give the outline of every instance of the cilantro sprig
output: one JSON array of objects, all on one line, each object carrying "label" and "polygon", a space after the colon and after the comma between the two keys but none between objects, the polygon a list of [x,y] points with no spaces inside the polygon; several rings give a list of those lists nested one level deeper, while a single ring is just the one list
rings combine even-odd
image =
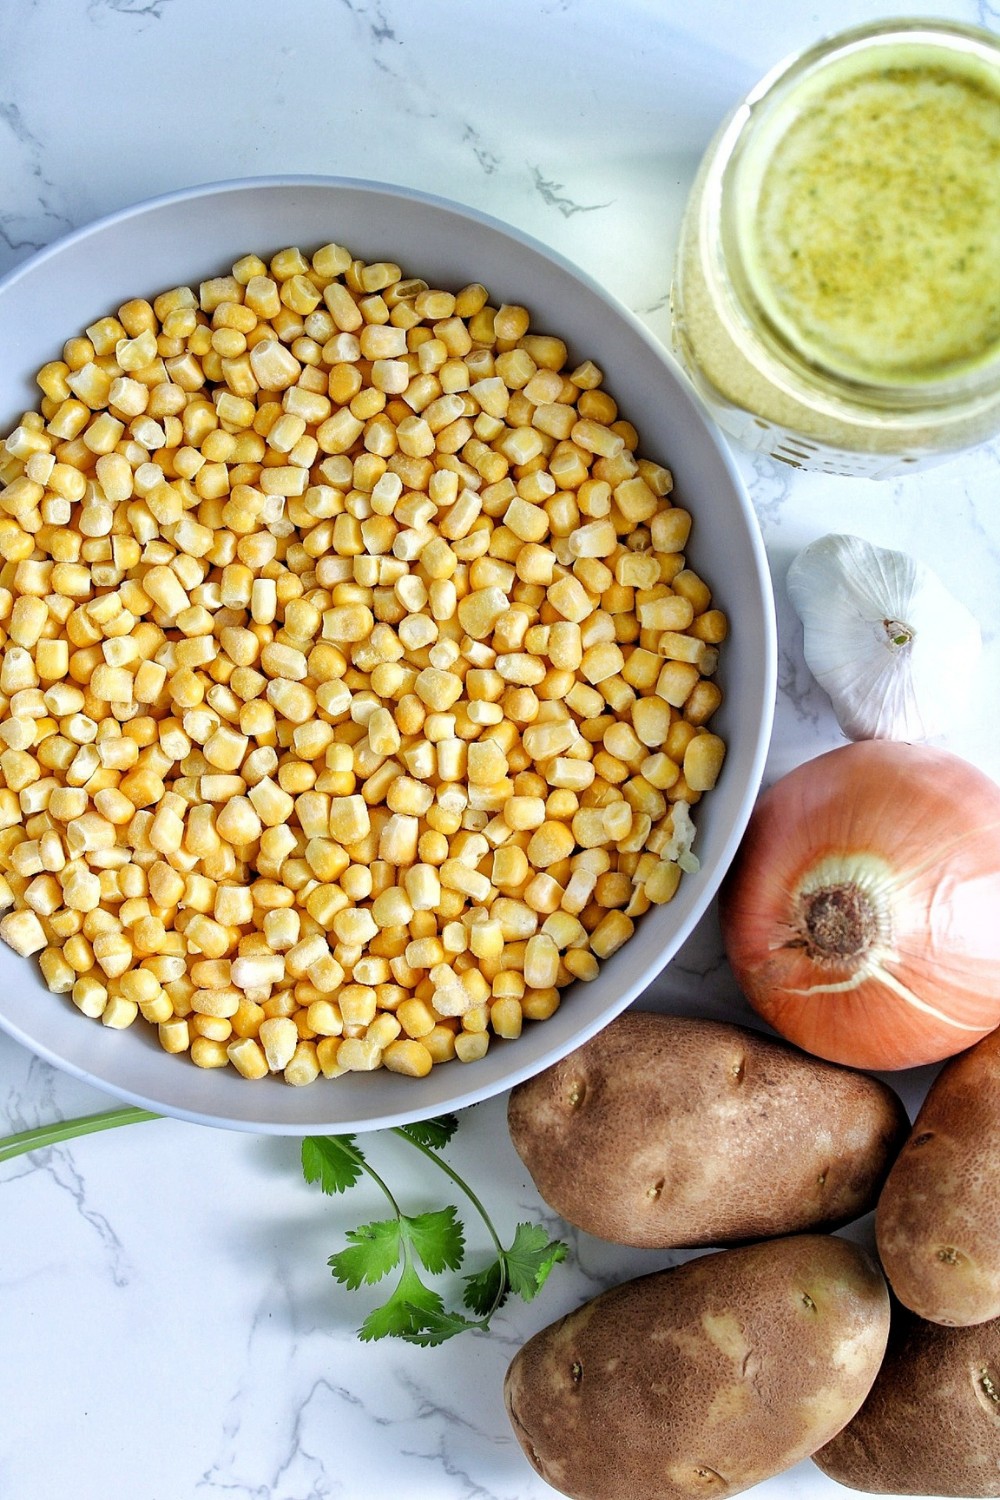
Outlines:
[{"label": "cilantro sprig", "polygon": [[[460,1271],[466,1256],[466,1230],[454,1205],[414,1214],[404,1212],[391,1188],[362,1152],[355,1135],[309,1136],[302,1141],[301,1156],[304,1179],[328,1194],[346,1193],[366,1176],[382,1191],[391,1208],[391,1217],[363,1224],[346,1232],[347,1247],[331,1256],[328,1263],[337,1281],[351,1291],[375,1285],[398,1269],[398,1279],[389,1297],[365,1317],[358,1336],[365,1341],[394,1336],[420,1346],[435,1346],[462,1332],[488,1329],[492,1318],[512,1294],[530,1302],[544,1285],[554,1265],[566,1259],[567,1247],[535,1223],[518,1223],[510,1246],[503,1245],[492,1219],[477,1194],[441,1154],[458,1128],[457,1116],[445,1115],[394,1128],[392,1133],[406,1141],[444,1173],[472,1205],[485,1226],[495,1254],[485,1267],[462,1277],[461,1310],[447,1307],[441,1294],[423,1278]],[[147,1110],[124,1106],[114,1110],[37,1127],[0,1140],[0,1164],[22,1155],[96,1132],[160,1118]]]},{"label": "cilantro sprig", "polygon": [[449,1115],[392,1129],[394,1133],[432,1161],[462,1192],[482,1219],[492,1244],[495,1256],[482,1270],[463,1276],[462,1304],[468,1313],[447,1308],[441,1294],[424,1280],[422,1270],[433,1276],[460,1270],[465,1258],[465,1230],[454,1205],[418,1214],[406,1214],[381,1174],[370,1164],[353,1135],[308,1137],[302,1143],[303,1176],[329,1194],[345,1193],[365,1175],[378,1186],[390,1205],[392,1216],[347,1230],[347,1247],[331,1256],[328,1263],[336,1280],[351,1290],[378,1283],[398,1269],[398,1280],[387,1299],[366,1316],[358,1335],[366,1341],[392,1336],[423,1346],[434,1346],[466,1330],[488,1330],[492,1318],[512,1293],[530,1302],[542,1287],[554,1265],[566,1258],[566,1245],[549,1239],[545,1229],[530,1223],[518,1224],[510,1246],[503,1245],[492,1219],[476,1193],[440,1153],[453,1136],[458,1123],[456,1116]]}]

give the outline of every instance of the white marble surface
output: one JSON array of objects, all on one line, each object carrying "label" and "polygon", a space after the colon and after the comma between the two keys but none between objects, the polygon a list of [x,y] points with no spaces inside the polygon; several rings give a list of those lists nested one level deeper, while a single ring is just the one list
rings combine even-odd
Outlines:
[{"label": "white marble surface", "polygon": [[[681,205],[701,148],[735,96],[772,62],[826,30],[893,11],[870,0],[702,0],[514,0],[488,6],[460,0],[0,0],[0,274],[71,228],[125,204],[186,184],[260,173],[335,173],[408,184],[478,206],[534,234],[589,270],[665,337],[670,266]],[[554,1493],[533,1474],[510,1433],[500,1397],[504,1369],[522,1339],[602,1286],[666,1261],[569,1234],[573,1255],[535,1304],[505,1311],[489,1336],[464,1337],[433,1351],[354,1340],[363,1300],[335,1287],[324,1261],[375,1202],[325,1199],[300,1181],[295,1141],[233,1135],[163,1120],[26,1157],[0,1170],[0,1489],[1,1500],[322,1500],[401,1495],[413,1500],[540,1500]],[[994,445],[922,475],[883,485],[803,476],[761,460],[740,459],[767,543],[779,599],[780,693],[768,779],[840,741],[828,702],[810,683],[781,583],[799,546],[830,529],[851,530],[921,556],[971,603],[987,640],[981,704],[943,743],[1000,779],[1000,452]],[[505,1226],[543,1211],[506,1138],[502,1097],[467,1113],[454,1149]],[[0,1034],[0,1135],[111,1102],[41,1063]],[[658,1003],[715,1015],[740,1014],[711,915],[654,989]],[[761,1499],[835,1496],[836,1488],[808,1463],[760,1488]],[[909,11],[972,20],[1000,30],[1000,8],[986,0],[911,0]],[[371,1145],[403,1167],[394,1142]]]}]

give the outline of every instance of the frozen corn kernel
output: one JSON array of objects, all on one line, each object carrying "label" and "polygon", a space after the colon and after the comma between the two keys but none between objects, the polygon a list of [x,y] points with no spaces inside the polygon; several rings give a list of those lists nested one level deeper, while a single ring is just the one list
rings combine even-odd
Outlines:
[{"label": "frozen corn kernel", "polygon": [[606,959],[625,943],[634,931],[634,923],[620,911],[612,910],[601,920],[590,936],[590,947],[599,958]]},{"label": "frozen corn kernel", "polygon": [[196,1066],[205,1069],[221,1068],[227,1066],[229,1058],[225,1041],[197,1034],[191,1040],[189,1050],[191,1060]]},{"label": "frozen corn kernel", "polygon": [[254,1080],[268,1076],[269,1064],[264,1049],[255,1038],[247,1036],[238,1038],[228,1043],[226,1050],[228,1059],[243,1077]]},{"label": "frozen corn kernel", "polygon": [[107,987],[94,976],[84,975],[76,980],[71,991],[71,997],[75,1006],[85,1015],[92,1019],[100,1019],[109,1000]]},{"label": "frozen corn kernel", "polygon": [[524,959],[524,976],[526,984],[533,988],[544,988],[555,984],[558,973],[559,959],[559,951],[551,936],[544,933],[536,933],[528,939]]},{"label": "frozen corn kernel", "polygon": [[292,1059],[299,1041],[298,1031],[293,1020],[286,1016],[267,1017],[261,1024],[258,1034],[258,1042],[263,1049],[269,1071],[273,1073],[282,1072]]},{"label": "frozen corn kernel", "polygon": [[599,962],[595,954],[587,949],[580,948],[571,950],[564,955],[563,962],[566,969],[574,978],[585,982],[589,982],[596,978],[599,971]]},{"label": "frozen corn kernel", "polygon": [[454,1041],[455,1055],[459,1061],[467,1063],[477,1061],[485,1056],[489,1048],[489,1033],[484,1030],[479,1032],[462,1031],[455,1036]]},{"label": "frozen corn kernel", "polygon": [[513,1040],[520,1036],[523,1028],[523,1014],[520,1001],[512,996],[494,1000],[489,1009],[490,1025],[495,1034],[507,1040]]},{"label": "frozen corn kernel", "polygon": [[159,1024],[157,1028],[157,1033],[160,1046],[169,1054],[178,1054],[188,1051],[191,1045],[190,1030],[186,1018],[175,1014],[173,1018]]},{"label": "frozen corn kernel", "polygon": [[692,791],[703,792],[714,788],[722,767],[725,754],[725,744],[719,737],[706,731],[695,735],[690,741],[684,753],[683,772],[685,780]]},{"label": "frozen corn kernel", "polygon": [[365,1072],[377,1070],[382,1064],[382,1050],[377,1044],[360,1038],[346,1038],[339,1042],[336,1054],[337,1065],[343,1070]]},{"label": "frozen corn kernel", "polygon": [[382,1062],[387,1070],[416,1078],[426,1077],[433,1065],[433,1059],[429,1050],[417,1039],[408,1037],[395,1039],[389,1043],[382,1054]]},{"label": "frozen corn kernel", "polygon": [[47,940],[44,929],[36,914],[29,910],[19,910],[5,915],[0,921],[0,938],[20,955],[27,956],[45,948]]},{"label": "frozen corn kernel", "polygon": [[320,1072],[320,1064],[316,1045],[310,1040],[299,1040],[283,1071],[284,1082],[295,1087],[303,1087],[315,1081]]},{"label": "frozen corn kernel", "polygon": [[110,997],[101,1014],[101,1020],[104,1025],[117,1030],[127,1029],[136,1019],[138,1015],[138,1006],[119,995]]}]

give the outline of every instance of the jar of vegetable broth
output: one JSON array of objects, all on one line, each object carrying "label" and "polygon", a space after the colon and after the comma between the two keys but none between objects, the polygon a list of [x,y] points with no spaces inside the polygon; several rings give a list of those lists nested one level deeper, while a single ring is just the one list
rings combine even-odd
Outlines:
[{"label": "jar of vegetable broth", "polygon": [[672,295],[674,349],[722,428],[745,445],[801,468],[873,477],[893,476],[975,444],[1000,430],[1000,40],[984,30],[946,22],[895,19],[845,32],[776,67],[723,124],[701,165],[685,215]]}]

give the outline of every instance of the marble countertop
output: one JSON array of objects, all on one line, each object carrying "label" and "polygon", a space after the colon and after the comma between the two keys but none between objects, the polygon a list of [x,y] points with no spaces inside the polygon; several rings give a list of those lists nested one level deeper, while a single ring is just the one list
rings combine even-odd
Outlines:
[{"label": "marble countertop", "polygon": [[[827,30],[893,12],[875,0],[702,0],[513,0],[489,6],[454,0],[9,0],[0,7],[0,275],[72,228],[137,200],[190,184],[255,174],[328,173],[401,183],[459,200],[517,225],[587,269],[666,339],[671,263],[683,201],[701,150],[727,107],[770,64]],[[301,1181],[295,1140],[231,1134],[164,1119],[20,1158],[0,1171],[0,1497],[4,1500],[388,1500],[540,1500],[555,1493],[532,1472],[510,1432],[500,1393],[505,1367],[524,1338],[602,1287],[665,1263],[662,1255],[613,1248],[547,1219],[573,1251],[535,1303],[505,1309],[489,1336],[464,1336],[434,1351],[355,1339],[361,1300],[336,1287],[324,1263],[373,1202],[324,1198]],[[991,444],[941,467],[884,484],[799,474],[760,458],[738,457],[767,545],[779,605],[779,696],[767,781],[841,741],[829,703],[810,680],[782,580],[800,546],[831,529],[853,531],[924,558],[971,606],[984,628],[983,693],[977,711],[942,742],[1000,780],[1000,448]],[[506,1137],[503,1097],[465,1112],[451,1157],[468,1168],[503,1227],[544,1211]],[[106,1097],[46,1065],[0,1033],[0,1135],[108,1106]],[[652,990],[660,1005],[741,1016],[712,912]],[[760,1498],[833,1497],[838,1489],[807,1463],[759,1488]],[[910,0],[908,11],[1000,26],[1000,9],[988,0]],[[401,1170],[398,1143],[379,1137],[370,1151]]]}]

